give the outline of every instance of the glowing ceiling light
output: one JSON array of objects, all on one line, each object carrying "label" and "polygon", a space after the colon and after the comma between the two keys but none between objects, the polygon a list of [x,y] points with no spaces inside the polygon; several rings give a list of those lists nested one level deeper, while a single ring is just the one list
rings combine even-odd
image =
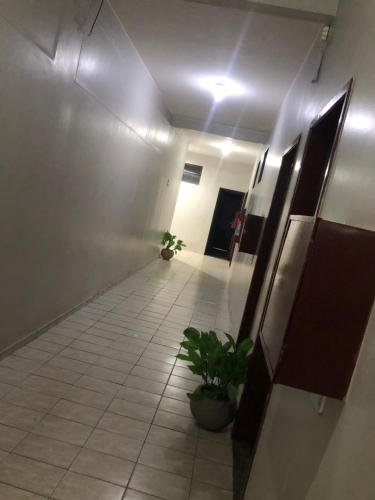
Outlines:
[{"label": "glowing ceiling light", "polygon": [[227,157],[230,153],[237,152],[241,151],[241,148],[234,144],[230,138],[228,138],[224,141],[223,141],[212,143],[212,145],[220,150],[223,157]]},{"label": "glowing ceiling light", "polygon": [[236,82],[225,77],[218,78],[214,77],[208,77],[200,79],[200,85],[211,93],[214,99],[217,103],[221,102],[224,98],[234,96],[238,96],[244,94],[244,89],[241,85]]},{"label": "glowing ceiling light", "polygon": [[234,150],[233,147],[233,145],[229,142],[224,142],[221,147],[222,156],[226,157],[227,156]]}]

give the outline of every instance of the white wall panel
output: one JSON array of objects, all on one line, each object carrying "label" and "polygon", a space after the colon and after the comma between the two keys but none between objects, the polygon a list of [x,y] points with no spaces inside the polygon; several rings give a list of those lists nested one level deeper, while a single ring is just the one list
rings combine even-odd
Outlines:
[{"label": "white wall panel", "polygon": [[[101,42],[97,37],[94,45],[99,62],[95,76],[106,91],[102,100],[76,84],[75,79],[82,42],[88,39],[77,29],[75,1],[67,0],[64,4],[64,18],[54,61],[0,16],[0,229],[1,233],[0,258],[1,265],[0,350],[12,344],[141,266],[157,255],[159,234],[171,221],[183,165],[184,145],[177,133],[167,124],[158,92],[125,34],[111,28],[116,21],[107,5],[104,12],[107,22],[106,35],[121,43],[122,57],[117,59],[99,46]],[[125,110],[131,109],[133,119],[138,119],[134,105],[134,85],[140,89],[143,100],[138,121],[152,133],[152,143],[134,131],[125,111],[120,119],[103,102],[112,91],[116,95],[113,101]],[[48,23],[50,11],[41,2],[34,4],[40,21]],[[125,60],[138,62],[137,73],[129,72]],[[121,71],[129,80],[127,86],[122,79],[121,89],[116,84]],[[93,79],[86,78],[87,83],[93,86]]]}]

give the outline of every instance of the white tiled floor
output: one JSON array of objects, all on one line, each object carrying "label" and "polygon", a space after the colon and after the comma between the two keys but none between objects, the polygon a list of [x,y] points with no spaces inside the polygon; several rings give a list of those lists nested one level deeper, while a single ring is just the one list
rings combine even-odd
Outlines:
[{"label": "white tiled floor", "polygon": [[228,271],[226,262],[186,252],[181,257],[169,263],[157,260],[82,308],[35,340],[0,362],[0,500],[38,500],[42,499],[75,500],[183,500],[231,500],[231,450],[228,432],[219,434],[209,433],[197,428],[191,416],[186,392],[195,388],[198,380],[174,357],[178,351],[183,329],[190,324],[202,328],[229,329],[226,282]]}]

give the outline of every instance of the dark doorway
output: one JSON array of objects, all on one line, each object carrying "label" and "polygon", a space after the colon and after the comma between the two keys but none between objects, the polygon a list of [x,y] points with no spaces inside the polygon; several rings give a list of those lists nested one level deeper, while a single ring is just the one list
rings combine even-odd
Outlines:
[{"label": "dark doorway", "polygon": [[[260,338],[258,338],[248,369],[248,381],[245,385],[232,431],[234,457],[234,500],[241,500],[244,494],[256,445],[272,388],[272,382],[268,369]],[[269,261],[276,234],[278,229],[286,197],[296,161],[300,139],[300,135],[284,154],[274,192],[269,213],[263,230],[256,263],[241,325],[238,342],[249,335],[251,324]]]},{"label": "dark doorway", "polygon": [[231,225],[236,213],[240,211],[245,193],[224,188],[220,188],[216,204],[212,221],[205,251],[205,255],[207,255],[224,259],[229,260],[230,248],[234,230]]},{"label": "dark doorway", "polygon": [[351,84],[349,84],[349,88],[341,97],[337,97],[330,107],[325,112],[312,122],[307,139],[301,166],[300,172],[290,210],[290,214],[297,215],[314,216],[318,209],[324,190],[328,175],[328,171],[333,159],[339,137],[342,124],[346,110],[346,105],[348,101]]},{"label": "dark doorway", "polygon": [[[288,216],[293,215],[318,216],[330,170],[335,153],[349,103],[353,83],[351,80],[343,90],[329,103],[318,117],[312,122],[307,139],[301,166]],[[238,470],[235,483],[234,500],[242,500],[250,472],[268,403],[273,381],[267,366],[265,351],[261,341],[261,336],[258,336],[253,362],[249,364],[248,380],[245,385],[234,424],[232,436],[235,443],[234,450],[234,470]],[[299,140],[284,155],[269,214],[261,241],[240,331],[239,339],[246,338],[250,333],[259,297],[285,201],[287,187],[294,167]],[[253,392],[253,386],[262,388],[255,399]],[[275,268],[272,274],[271,283],[275,272]],[[262,362],[256,367],[257,360]],[[265,371],[267,367],[268,379]],[[281,176],[285,177],[283,182]]]},{"label": "dark doorway", "polygon": [[243,316],[238,339],[240,341],[249,335],[251,325],[258,301],[259,296],[267,269],[273,245],[279,224],[295,163],[299,145],[300,137],[291,145],[284,154],[281,165],[273,196],[269,213],[263,230],[256,263]]}]

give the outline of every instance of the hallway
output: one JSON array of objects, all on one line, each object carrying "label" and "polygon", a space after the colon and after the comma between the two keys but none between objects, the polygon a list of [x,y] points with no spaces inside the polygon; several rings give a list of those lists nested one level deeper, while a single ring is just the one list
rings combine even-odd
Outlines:
[{"label": "hallway", "polygon": [[183,500],[229,500],[231,496],[231,450],[229,433],[214,434],[198,429],[192,420],[185,392],[195,388],[198,382],[181,361],[174,362],[184,328],[191,325],[204,329],[229,330],[227,291],[228,266],[226,262],[188,252],[168,263],[158,259],[85,305],[33,341],[0,361],[0,451],[2,466],[0,472],[0,500],[38,500],[47,498],[65,500]]}]

